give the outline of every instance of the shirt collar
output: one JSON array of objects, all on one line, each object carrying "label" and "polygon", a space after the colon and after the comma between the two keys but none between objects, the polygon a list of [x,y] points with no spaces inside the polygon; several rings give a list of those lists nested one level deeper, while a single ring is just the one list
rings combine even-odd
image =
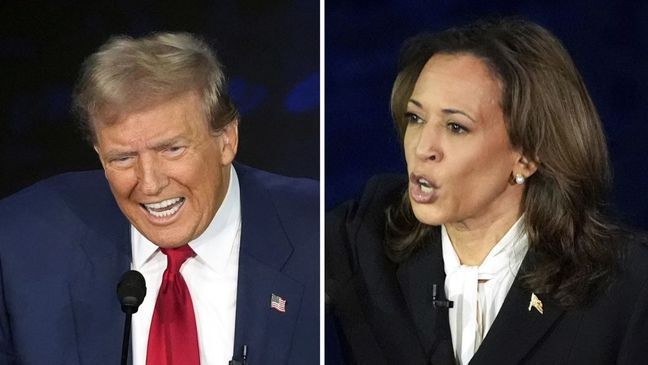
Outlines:
[{"label": "shirt collar", "polygon": [[[224,200],[206,229],[200,236],[188,243],[196,254],[196,258],[215,271],[220,271],[225,268],[230,256],[239,243],[238,239],[240,230],[241,220],[240,189],[239,183],[235,168],[231,166],[228,188]],[[148,263],[159,251],[158,246],[151,242],[131,224],[132,265],[134,269],[140,268]]]}]

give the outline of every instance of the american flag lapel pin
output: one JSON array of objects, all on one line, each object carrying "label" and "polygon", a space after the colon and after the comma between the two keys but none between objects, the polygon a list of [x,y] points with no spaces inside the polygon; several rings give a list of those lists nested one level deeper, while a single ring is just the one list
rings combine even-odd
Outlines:
[{"label": "american flag lapel pin", "polygon": [[272,292],[270,307],[275,310],[282,313],[285,313],[286,309],[286,300],[279,296],[273,293]]},{"label": "american flag lapel pin", "polygon": [[543,305],[539,298],[533,293],[531,294],[531,299],[529,304],[528,311],[531,311],[531,308],[535,308],[540,314],[543,314]]}]

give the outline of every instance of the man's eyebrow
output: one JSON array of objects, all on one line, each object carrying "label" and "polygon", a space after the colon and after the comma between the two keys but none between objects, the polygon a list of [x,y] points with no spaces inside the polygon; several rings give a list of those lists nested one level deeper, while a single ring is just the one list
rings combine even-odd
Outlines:
[{"label": "man's eyebrow", "polygon": [[160,150],[171,147],[172,146],[177,143],[187,141],[185,140],[187,139],[182,136],[176,136],[178,137],[173,137],[169,139],[163,140],[156,142],[151,146],[149,147],[155,150]]},{"label": "man's eyebrow", "polygon": [[109,160],[121,158],[135,156],[137,153],[135,151],[123,150],[124,151],[116,150],[110,150],[106,152],[105,157]]}]

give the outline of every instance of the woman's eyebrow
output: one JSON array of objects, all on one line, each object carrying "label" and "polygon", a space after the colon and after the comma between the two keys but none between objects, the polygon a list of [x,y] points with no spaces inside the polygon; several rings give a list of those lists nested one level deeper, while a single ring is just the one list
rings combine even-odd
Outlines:
[{"label": "woman's eyebrow", "polygon": [[[477,123],[476,119],[471,116],[466,112],[463,111],[459,109],[449,108],[445,108],[440,111],[445,114],[460,114],[465,116],[475,123]],[[411,103],[420,108],[423,108],[423,104],[415,99],[409,99],[408,103]]]},{"label": "woman's eyebrow", "polygon": [[477,123],[477,121],[467,113],[461,110],[449,108],[442,109],[442,111],[445,114],[460,114],[465,116],[475,123]]},{"label": "woman's eyebrow", "polygon": [[416,100],[414,99],[409,99],[409,101],[408,102],[413,104],[420,108],[423,108],[422,104]]}]

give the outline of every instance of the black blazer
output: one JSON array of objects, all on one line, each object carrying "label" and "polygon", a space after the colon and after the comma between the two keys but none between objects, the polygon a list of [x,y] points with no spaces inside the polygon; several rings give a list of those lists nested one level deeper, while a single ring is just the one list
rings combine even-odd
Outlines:
[{"label": "black blazer", "polygon": [[[445,278],[439,230],[434,230],[426,244],[404,262],[397,264],[389,260],[384,253],[385,208],[399,198],[406,187],[403,179],[383,177],[372,179],[359,203],[347,203],[326,215],[326,276],[327,316],[334,318],[340,329],[338,335],[349,364],[454,364],[447,309],[435,309],[432,304],[432,285],[443,288]],[[620,264],[621,270],[608,290],[599,294],[591,304],[584,308],[565,310],[552,301],[551,297],[539,295],[544,307],[544,315],[529,307],[531,292],[520,286],[519,275],[510,290],[493,324],[470,364],[648,364],[648,247],[642,242],[621,242],[626,253]],[[534,256],[530,251],[522,266],[521,272]]]}]

